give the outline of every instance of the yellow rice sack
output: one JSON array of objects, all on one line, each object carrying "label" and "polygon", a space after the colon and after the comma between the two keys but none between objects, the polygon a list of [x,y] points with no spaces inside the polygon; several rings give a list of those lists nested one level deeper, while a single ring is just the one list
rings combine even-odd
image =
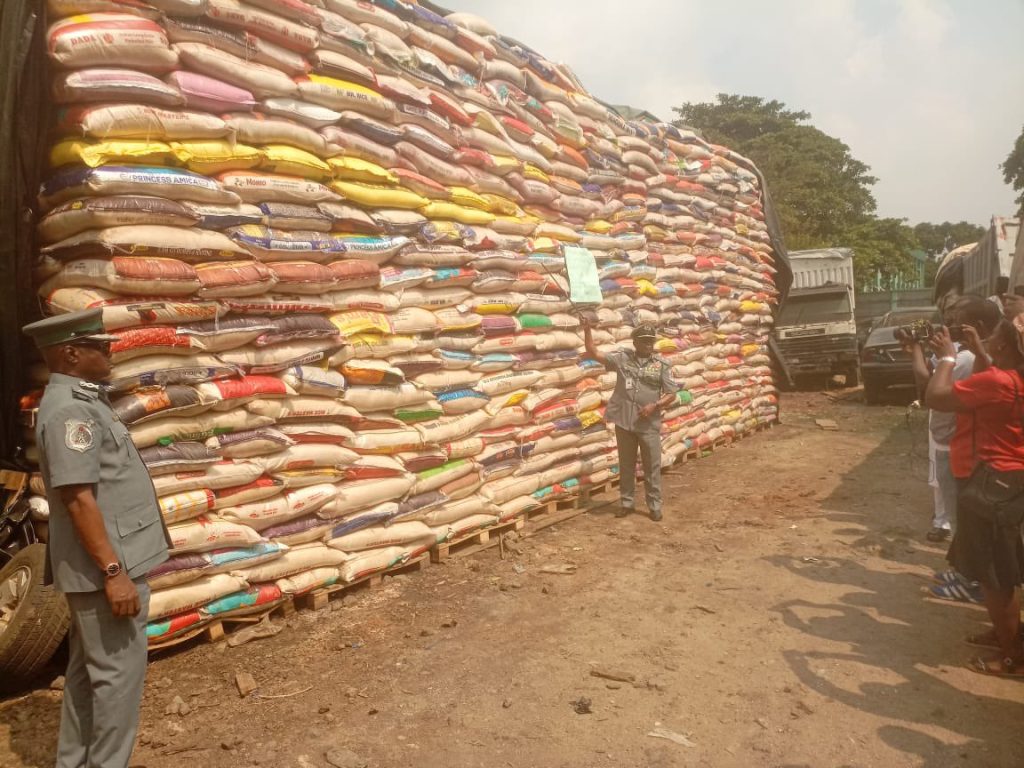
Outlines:
[{"label": "yellow rice sack", "polygon": [[62,141],[54,145],[50,154],[50,163],[52,167],[67,165],[85,165],[91,168],[95,168],[106,165],[132,164],[149,165],[174,165],[174,157],[171,146],[164,142],[156,141],[122,139],[122,140],[98,142],[93,143],[73,140]]}]

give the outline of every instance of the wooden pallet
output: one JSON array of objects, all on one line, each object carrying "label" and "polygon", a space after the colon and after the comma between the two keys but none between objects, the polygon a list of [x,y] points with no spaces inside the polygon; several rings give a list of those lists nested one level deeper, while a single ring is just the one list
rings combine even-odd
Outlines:
[{"label": "wooden pallet", "polygon": [[712,455],[718,450],[750,437],[756,434],[773,429],[776,422],[761,422],[754,429],[728,436],[723,436],[707,446],[692,448],[681,455],[674,465],[664,468],[663,471],[668,470],[677,465],[696,459],[706,458]]},{"label": "wooden pallet", "polygon": [[428,567],[431,561],[429,553],[424,553],[418,557],[388,569],[374,573],[350,583],[341,583],[314,590],[294,597],[294,603],[297,608],[308,610],[319,610],[327,606],[332,599],[338,599],[345,595],[358,591],[375,588],[382,585],[386,577],[391,577],[397,575],[418,572]]},{"label": "wooden pallet", "polygon": [[182,634],[162,642],[150,645],[148,649],[150,653],[158,652],[176,647],[197,639],[201,641],[212,643],[222,640],[227,635],[244,627],[261,622],[268,617],[287,618],[295,613],[295,607],[290,596],[285,596],[271,604],[257,607],[248,612],[214,617],[189,629]]},{"label": "wooden pallet", "polygon": [[507,533],[522,530],[526,524],[525,518],[521,516],[497,525],[482,529],[452,540],[435,545],[430,552],[431,561],[436,563],[457,557],[465,557],[498,545],[501,537]]},{"label": "wooden pallet", "polygon": [[529,537],[545,529],[572,519],[591,510],[602,507],[613,502],[617,495],[620,482],[620,478],[616,476],[603,483],[582,488],[578,495],[550,501],[526,513],[526,529],[522,536]]},{"label": "wooden pallet", "polygon": [[418,571],[428,566],[430,562],[429,554],[425,553],[401,565],[363,577],[355,582],[335,585],[300,595],[286,595],[275,603],[254,608],[248,613],[243,612],[215,617],[191,628],[179,636],[148,647],[151,653],[178,647],[192,641],[215,643],[244,627],[261,622],[269,617],[284,619],[290,618],[300,609],[317,610],[326,606],[332,598],[357,590],[372,588],[383,583],[385,577]]}]

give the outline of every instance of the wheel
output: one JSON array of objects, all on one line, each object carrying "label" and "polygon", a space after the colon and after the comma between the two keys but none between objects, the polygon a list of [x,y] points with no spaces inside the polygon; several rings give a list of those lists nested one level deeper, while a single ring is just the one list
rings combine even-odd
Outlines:
[{"label": "wheel", "polygon": [[857,387],[861,382],[861,376],[859,364],[855,363],[846,370],[846,387]]},{"label": "wheel", "polygon": [[871,405],[879,404],[882,400],[885,388],[877,382],[866,379],[864,381],[864,391],[866,404]]},{"label": "wheel", "polygon": [[43,584],[45,568],[46,548],[45,544],[33,544],[18,552],[0,572],[0,690],[13,690],[31,681],[48,662],[65,636],[69,625],[69,611],[64,597],[52,587]]}]

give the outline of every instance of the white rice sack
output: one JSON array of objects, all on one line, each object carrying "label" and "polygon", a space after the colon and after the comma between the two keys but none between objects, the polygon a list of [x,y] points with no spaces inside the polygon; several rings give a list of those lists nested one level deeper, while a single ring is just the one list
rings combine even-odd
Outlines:
[{"label": "white rice sack", "polygon": [[479,494],[475,494],[462,499],[446,504],[425,513],[419,518],[423,523],[432,528],[448,525],[474,515],[498,516],[499,508],[489,499]]},{"label": "white rice sack", "polygon": [[361,430],[357,433],[347,442],[346,446],[361,454],[377,454],[392,455],[406,451],[416,450],[423,446],[423,435],[413,427],[402,426],[389,429],[373,429]]},{"label": "white rice sack", "polygon": [[358,552],[392,546],[410,548],[428,547],[436,543],[433,532],[421,522],[402,522],[387,526],[374,526],[327,541],[327,546],[348,553]]},{"label": "white rice sack", "polygon": [[287,472],[324,467],[343,467],[356,461],[358,457],[356,453],[341,446],[328,444],[307,443],[292,446],[279,453],[254,459],[263,467],[266,473]]},{"label": "white rice sack", "polygon": [[289,369],[280,375],[283,381],[297,393],[303,395],[334,398],[339,397],[343,394],[346,385],[344,376],[338,372],[309,366],[297,366]]},{"label": "white rice sack", "polygon": [[202,471],[187,471],[163,474],[153,478],[154,488],[158,496],[164,496],[197,490],[206,489],[214,491],[246,485],[258,479],[262,473],[261,465],[245,460],[224,460],[211,465]]},{"label": "white rice sack", "polygon": [[201,441],[220,433],[255,429],[271,425],[274,420],[239,410],[224,412],[209,412],[188,417],[169,417],[146,422],[130,427],[132,440],[139,449],[159,444],[166,444],[176,442]]},{"label": "white rice sack", "polygon": [[543,487],[540,476],[535,474],[503,478],[486,483],[481,489],[480,493],[494,503],[500,505],[517,497],[531,494]]},{"label": "white rice sack", "polygon": [[284,555],[269,562],[237,571],[237,575],[242,577],[251,583],[259,583],[284,579],[315,568],[332,567],[340,566],[346,559],[346,554],[327,547],[321,543],[311,543],[291,547]]},{"label": "white rice sack", "polygon": [[421,404],[428,402],[432,399],[431,393],[412,384],[407,383],[393,387],[352,386],[346,390],[343,399],[344,403],[362,413],[367,413],[379,411],[391,411],[397,408]]},{"label": "white rice sack", "polygon": [[108,258],[118,256],[135,256],[150,259],[161,257],[192,263],[251,258],[249,251],[221,233],[203,229],[146,224],[142,225],[113,226],[102,229],[84,231],[41,249],[42,254],[63,261],[84,258]]},{"label": "white rice sack", "polygon": [[176,614],[199,608],[206,604],[225,596],[246,589],[249,584],[244,577],[230,574],[218,574],[199,578],[184,585],[153,591],[150,597],[148,619],[152,621]]},{"label": "white rice sack", "polygon": [[360,411],[335,399],[300,395],[291,397],[256,400],[246,405],[246,410],[255,415],[269,418],[281,427],[281,422],[296,421],[354,423],[361,419]]},{"label": "white rice sack", "polygon": [[275,581],[276,586],[281,590],[282,594],[291,595],[300,595],[335,584],[340,578],[340,570],[336,567],[320,567],[292,575]]},{"label": "white rice sack", "polygon": [[387,502],[402,500],[413,487],[415,480],[412,474],[400,477],[380,478],[341,483],[337,486],[336,499],[320,510],[320,516],[327,518],[340,518],[351,514],[355,511],[365,509]]},{"label": "white rice sack", "polygon": [[313,513],[334,499],[336,494],[336,487],[331,484],[318,484],[287,491],[279,496],[258,502],[240,505],[223,509],[219,514],[224,519],[246,525],[260,531],[298,517]]},{"label": "white rice sack", "polygon": [[531,495],[527,495],[514,498],[499,505],[499,518],[502,522],[513,519],[540,507],[543,504]]},{"label": "white rice sack", "polygon": [[226,521],[216,517],[208,516],[195,521],[168,527],[172,543],[173,554],[196,552],[205,552],[220,549],[249,547],[262,541],[262,537],[252,528]]},{"label": "white rice sack", "polygon": [[498,523],[498,517],[487,514],[479,514],[477,515],[472,515],[452,523],[447,527],[451,530],[450,538],[459,538],[475,532],[483,528],[490,527]]},{"label": "white rice sack", "polygon": [[416,429],[423,434],[425,444],[443,445],[475,433],[490,423],[492,417],[483,409],[468,414],[453,416],[446,416],[434,421],[415,425]]},{"label": "white rice sack", "polygon": [[249,373],[256,374],[277,373],[296,366],[308,365],[328,359],[341,345],[340,340],[329,338],[291,341],[262,347],[247,346],[223,352],[219,355],[226,363],[245,368]]},{"label": "white rice sack", "polygon": [[543,374],[536,371],[508,371],[487,376],[481,379],[474,385],[474,389],[489,396],[497,396],[518,390],[532,387],[543,379]]},{"label": "white rice sack", "polygon": [[144,71],[165,72],[174,68],[178,62],[177,56],[169,47],[165,32],[156,22],[133,15],[116,13],[93,13],[85,15],[76,15],[56,22],[50,26],[47,37],[49,56],[60,65],[72,69],[99,67],[121,66]]},{"label": "white rice sack", "polygon": [[406,547],[389,547],[381,549],[368,550],[351,557],[343,554],[337,550],[346,560],[340,569],[342,580],[351,583],[404,562],[408,556]]}]

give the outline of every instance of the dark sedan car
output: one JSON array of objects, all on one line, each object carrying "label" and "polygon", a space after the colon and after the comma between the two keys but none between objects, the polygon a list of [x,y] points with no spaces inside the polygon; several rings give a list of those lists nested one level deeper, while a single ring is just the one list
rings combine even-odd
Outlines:
[{"label": "dark sedan car", "polygon": [[861,367],[866,403],[871,404],[879,402],[889,387],[913,388],[915,384],[910,355],[902,350],[895,337],[896,329],[923,320],[936,325],[941,323],[940,312],[934,307],[897,310],[887,313],[873,325],[864,344],[861,355]]}]

